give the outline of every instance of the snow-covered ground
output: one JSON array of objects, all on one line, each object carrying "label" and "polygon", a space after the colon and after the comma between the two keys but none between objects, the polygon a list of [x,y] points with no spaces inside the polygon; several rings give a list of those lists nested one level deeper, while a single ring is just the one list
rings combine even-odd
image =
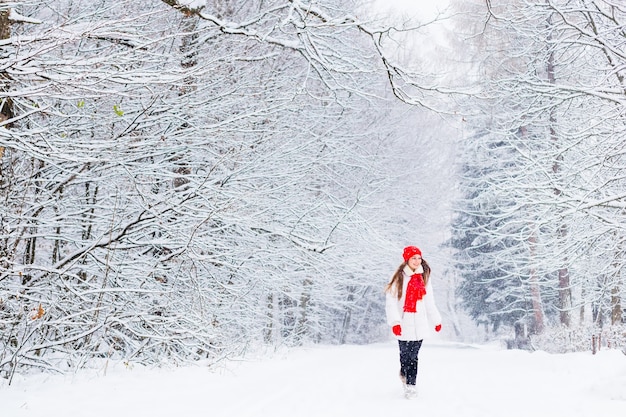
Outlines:
[{"label": "snow-covered ground", "polygon": [[151,369],[135,365],[109,364],[107,369],[81,371],[72,376],[32,375],[27,377],[16,375],[11,386],[0,381],[0,417],[40,416],[45,417],[177,416],[280,417],[362,417],[377,416],[480,417],[592,417],[622,417],[626,415],[626,356],[619,351],[601,351],[596,355],[581,353],[557,355],[541,352],[509,351],[493,346],[473,346],[426,340],[420,354],[419,397],[414,400],[404,400],[399,379],[396,341],[364,346],[342,346],[301,348],[264,360],[229,363],[217,369],[198,366],[173,369]]}]

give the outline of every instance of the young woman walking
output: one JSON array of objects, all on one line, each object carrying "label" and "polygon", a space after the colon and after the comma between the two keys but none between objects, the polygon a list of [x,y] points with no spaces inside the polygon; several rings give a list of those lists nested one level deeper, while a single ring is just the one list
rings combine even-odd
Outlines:
[{"label": "young woman walking", "polygon": [[403,382],[405,397],[411,399],[417,396],[416,384],[418,369],[418,356],[423,340],[433,329],[438,332],[441,330],[441,316],[435,304],[430,277],[431,270],[427,262],[423,259],[420,249],[415,246],[408,246],[404,248],[403,255],[404,262],[399,266],[386,288],[386,311],[387,321],[399,342],[400,364],[400,377]]}]

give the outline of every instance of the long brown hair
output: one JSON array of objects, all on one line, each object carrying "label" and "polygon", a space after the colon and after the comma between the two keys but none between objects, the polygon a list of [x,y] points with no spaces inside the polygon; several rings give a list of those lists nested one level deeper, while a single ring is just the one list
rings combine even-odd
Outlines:
[{"label": "long brown hair", "polygon": [[[398,299],[402,298],[403,290],[403,281],[404,277],[403,270],[407,263],[408,262],[404,262],[398,267],[391,280],[385,287],[385,292],[390,292],[394,288]],[[424,283],[425,287],[428,283],[431,269],[426,260],[422,258],[423,275]]]}]

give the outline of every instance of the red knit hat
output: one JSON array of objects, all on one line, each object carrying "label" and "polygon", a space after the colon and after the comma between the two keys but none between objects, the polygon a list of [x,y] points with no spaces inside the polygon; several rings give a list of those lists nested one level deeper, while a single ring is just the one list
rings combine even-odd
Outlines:
[{"label": "red knit hat", "polygon": [[408,246],[404,248],[403,255],[404,261],[406,262],[412,257],[416,255],[420,255],[421,256],[422,254],[419,248],[415,246]]}]

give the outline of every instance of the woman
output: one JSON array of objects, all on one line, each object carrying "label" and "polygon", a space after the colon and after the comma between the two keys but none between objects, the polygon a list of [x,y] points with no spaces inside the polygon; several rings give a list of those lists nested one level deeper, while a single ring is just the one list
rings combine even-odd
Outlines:
[{"label": "woman", "polygon": [[407,246],[402,253],[404,261],[399,267],[386,287],[386,311],[387,321],[399,342],[400,362],[400,377],[404,386],[405,397],[410,399],[417,397],[416,383],[418,367],[418,354],[423,341],[433,327],[438,333],[441,329],[441,317],[434,300],[431,283],[429,279],[431,270],[427,263],[422,257],[420,249],[414,246]]}]

